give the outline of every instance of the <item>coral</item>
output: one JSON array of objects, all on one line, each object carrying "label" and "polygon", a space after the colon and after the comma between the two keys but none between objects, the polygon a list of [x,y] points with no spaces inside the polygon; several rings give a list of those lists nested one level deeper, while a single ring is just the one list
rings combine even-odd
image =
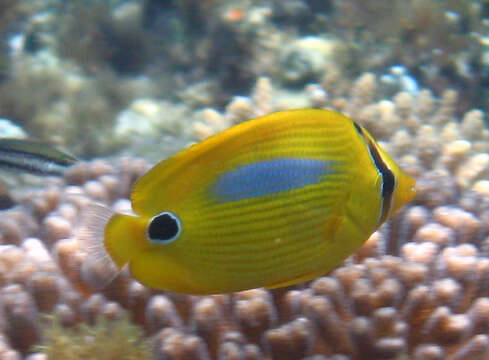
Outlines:
[{"label": "coral", "polygon": [[[75,59],[77,63],[81,65],[89,72],[101,72],[100,67],[107,66],[118,73],[125,74],[138,73],[143,69],[150,57],[150,43],[151,39],[148,33],[144,30],[142,20],[142,6],[136,2],[130,2],[114,5],[109,1],[74,1],[61,5],[57,15],[58,30],[56,42],[58,52],[61,56]],[[85,35],[77,41],[72,40],[80,34]]]},{"label": "coral", "polygon": [[[196,127],[198,141],[213,133],[206,122],[219,129],[253,116],[284,108],[310,106],[338,108],[358,117],[371,125],[375,132],[387,139],[394,130],[400,151],[412,141],[412,130],[423,122],[426,109],[435,95],[420,87],[428,85],[446,106],[447,115],[440,112],[435,124],[458,115],[475,105],[487,106],[484,86],[487,76],[487,27],[483,21],[485,5],[470,1],[377,1],[373,4],[359,0],[337,1],[217,1],[78,1],[67,2],[4,1],[4,16],[13,19],[2,34],[8,44],[0,47],[0,74],[4,73],[0,88],[0,116],[19,122],[27,132],[41,139],[66,146],[82,158],[111,153],[124,147],[127,153],[138,153],[155,162],[156,157],[147,153],[156,147],[154,141],[141,142],[141,137],[126,136],[136,121],[186,136]],[[444,150],[446,167],[455,166],[471,152],[483,152],[487,137],[482,116],[476,110],[462,118],[464,125],[446,127],[444,134],[451,140]],[[162,117],[145,114],[134,116],[134,107],[148,99],[172,112],[184,114],[186,121],[160,121]],[[479,157],[466,163],[476,178],[484,177],[484,160]],[[253,99],[235,95],[249,93],[253,85],[274,97],[274,105],[260,95]],[[165,137],[164,141],[176,149],[189,144],[190,138],[180,142],[177,135]],[[429,150],[434,144],[428,143],[427,150],[417,155],[425,163],[438,156]],[[434,128],[429,126],[416,141],[433,140]],[[380,116],[390,124],[376,128],[373,120]],[[111,135],[114,128],[123,129],[121,137]],[[362,97],[361,91],[376,95],[375,99]],[[354,82],[367,68],[371,73]],[[472,140],[471,149],[459,137]],[[397,130],[405,117],[404,132]],[[442,92],[447,88],[457,89],[456,93]],[[386,97],[393,101],[374,102]],[[215,112],[224,112],[218,120]],[[16,36],[9,36],[13,27]]]},{"label": "coral", "polygon": [[[152,290],[134,281],[125,270],[105,288],[99,291],[103,269],[95,263],[87,263],[76,233],[87,205],[94,201],[103,202],[117,211],[130,212],[129,197],[131,186],[150,166],[146,161],[131,157],[81,162],[70,168],[62,179],[48,179],[41,189],[17,194],[17,206],[2,213],[0,225],[0,350],[15,358],[45,359],[47,349],[31,355],[32,346],[40,341],[43,327],[40,312],[55,315],[61,329],[66,332],[82,323],[92,327],[99,318],[116,320],[126,315],[144,331],[157,358],[176,359],[393,359],[405,357],[416,359],[446,359],[483,358],[489,356],[489,213],[487,152],[489,134],[483,124],[484,113],[473,109],[460,118],[456,115],[457,92],[447,91],[438,99],[428,89],[416,93],[400,92],[391,99],[378,99],[379,84],[375,75],[368,72],[355,81],[349,98],[323,85],[312,83],[298,96],[305,107],[315,104],[344,111],[366,127],[417,179],[418,194],[415,200],[375,233],[361,249],[330,274],[293,287],[273,290],[255,289],[234,294],[199,297]],[[269,77],[261,77],[248,97],[236,97],[222,112],[209,107],[197,113],[193,136],[197,140],[252,117],[295,106],[287,100],[294,94],[275,87]],[[133,103],[131,110],[148,115],[163,113],[154,99]]]},{"label": "coral", "polygon": [[[115,127],[121,127],[116,118],[121,117],[136,104],[144,99],[165,96],[166,101],[154,100],[171,109],[175,99],[183,99],[182,113],[204,105],[224,104],[229,97],[229,92],[246,91],[256,73],[249,60],[256,41],[255,26],[251,25],[252,20],[248,19],[245,29],[238,23],[224,19],[227,11],[219,1],[198,3],[183,1],[159,6],[153,2],[74,1],[41,7],[42,16],[30,15],[20,28],[19,33],[9,39],[10,50],[5,78],[0,84],[0,116],[11,119],[22,125],[26,132],[40,139],[69,147],[74,154],[87,157],[110,152],[127,145],[128,136],[114,137],[110,135]],[[188,128],[185,123],[172,121],[167,130],[174,133],[183,127]],[[158,7],[151,16],[158,18],[153,25],[147,23],[148,10],[154,6]],[[133,138],[134,143],[133,153],[155,148],[151,144],[142,149]],[[162,37],[157,24],[168,23],[164,28],[171,35]],[[195,32],[195,23],[199,23],[205,28]],[[180,24],[186,29],[178,36]],[[182,37],[188,41],[173,41]]]},{"label": "coral", "polygon": [[339,46],[334,39],[326,39],[318,37],[308,36],[299,39],[293,42],[284,48],[280,58],[282,63],[280,67],[281,71],[280,76],[287,82],[293,84],[304,84],[318,78],[324,72],[328,65],[333,66],[327,63],[332,61],[333,55]]},{"label": "coral", "polygon": [[2,37],[0,41],[0,81],[7,77],[12,60],[9,54],[9,47],[11,47],[11,40],[8,42],[8,35],[12,34],[17,26],[30,15],[39,9],[35,4],[30,4],[33,6],[28,6],[26,2],[15,0],[5,0],[0,2],[0,33]]},{"label": "coral", "polygon": [[[1,3],[0,12],[2,16],[1,20],[2,26],[6,26],[11,19],[17,8],[18,4],[18,2],[14,0],[6,0]],[[2,30],[0,27],[0,31]]]},{"label": "coral", "polygon": [[98,318],[93,326],[90,326],[82,324],[73,329],[66,330],[60,321],[59,316],[54,315],[44,319],[42,334],[43,339],[42,344],[35,348],[43,354],[38,356],[46,356],[51,360],[75,360],[93,358],[102,360],[119,359],[125,359],[129,360],[136,359],[153,359],[149,344],[143,339],[142,332],[137,326],[132,324],[125,316],[120,319],[108,320],[104,318]]},{"label": "coral", "polygon": [[[151,99],[137,99],[132,102],[128,108],[119,113],[116,119],[112,135],[115,141],[126,145],[130,145],[132,151],[156,162],[163,156],[167,156],[173,153],[177,149],[187,146],[192,142],[188,129],[193,122],[193,114],[189,111],[188,107],[183,104]],[[157,145],[163,142],[168,145],[164,149]],[[181,120],[186,118],[185,122]]]},{"label": "coral", "polygon": [[[0,359],[68,358],[96,330],[103,337],[126,314],[152,343],[143,345],[159,358],[170,359],[432,359],[465,359],[489,357],[489,133],[486,116],[489,48],[486,3],[471,1],[318,1],[218,1],[4,1],[0,3],[0,115],[18,123],[28,134],[59,144],[84,157],[110,153],[123,147],[124,154],[140,154],[154,163],[181,148],[248,119],[279,110],[308,106],[341,110],[363,125],[417,179],[418,197],[370,238],[363,248],[328,275],[291,288],[273,290],[257,289],[230,295],[192,297],[148,289],[123,272],[106,289],[98,290],[104,269],[86,260],[75,234],[86,205],[93,201],[103,202],[117,211],[130,211],[129,194],[133,182],[150,167],[146,161],[132,157],[81,162],[68,171],[62,179],[45,179],[41,189],[4,191],[0,221]],[[52,354],[46,346],[30,352],[43,336],[55,351],[70,350],[70,354]],[[40,313],[55,315],[51,328]],[[73,334],[71,346],[59,344]],[[127,319],[121,329],[129,328]]]},{"label": "coral", "polygon": [[[365,119],[380,116],[395,122],[409,114],[410,129],[419,124],[421,113],[412,114],[412,107],[420,110],[423,97],[430,98],[421,87],[429,86],[438,97],[452,103],[452,115],[459,115],[475,105],[487,109],[486,94],[488,47],[487,25],[484,20],[486,5],[472,1],[376,1],[372,3],[360,0],[330,1],[307,0],[301,1],[183,1],[18,1],[5,0],[0,6],[0,30],[5,40],[0,46],[0,116],[19,122],[26,131],[42,139],[68,146],[75,154],[87,157],[109,153],[128,144],[133,139],[112,137],[111,132],[118,121],[136,103],[144,99],[173,104],[180,100],[191,120],[173,123],[176,131],[194,128],[194,114],[199,120],[200,140],[211,133],[204,125],[211,113],[201,107],[222,109],[234,95],[249,93],[254,83],[262,83],[266,77],[279,89],[274,90],[275,109],[312,105],[320,107],[331,106],[342,109],[341,99],[359,95],[350,94],[350,88],[369,87],[354,80],[367,69],[381,79],[374,90],[380,100],[402,90],[405,94],[392,98],[400,117],[391,116],[392,105],[388,102],[373,104],[374,99],[366,100],[372,107],[366,108],[354,101],[350,103],[349,113],[355,116],[355,107],[363,109]],[[472,138],[474,147],[484,146],[484,135],[477,142],[473,136],[484,123],[480,116],[467,112],[467,123],[458,130],[466,138]],[[262,106],[239,97],[231,107],[245,117],[247,107]],[[462,154],[463,142],[447,145],[448,161]],[[127,152],[142,154],[154,147],[151,141],[144,150],[136,139],[134,148]],[[447,88],[456,89],[459,100],[450,99],[450,93],[441,94]],[[408,133],[399,133],[397,141],[409,144]],[[427,151],[419,156],[428,163],[433,155]],[[479,166],[476,159],[469,166]],[[388,125],[397,130],[396,122]]]},{"label": "coral", "polygon": [[481,96],[483,92],[485,73],[480,66],[483,61],[483,39],[488,35],[484,25],[484,16],[482,6],[478,3],[469,1],[463,3],[455,0],[440,2],[428,2],[420,0],[406,1],[379,1],[371,2],[360,0],[335,1],[332,19],[336,26],[330,27],[331,31],[344,40],[344,52],[338,55],[343,59],[343,70],[354,69],[353,75],[357,75],[364,69],[381,69],[388,64],[401,64],[416,76],[417,80],[438,91],[450,87],[464,90],[464,99],[456,105],[462,110],[466,110],[469,106],[487,106]]},{"label": "coral", "polygon": [[191,124],[194,138],[199,141],[224,129],[241,122],[276,111],[285,109],[306,107],[312,105],[311,97],[315,96],[314,101],[326,102],[326,96],[325,91],[315,84],[311,84],[307,93],[302,93],[283,91],[279,91],[274,87],[270,78],[262,76],[258,78],[253,88],[249,97],[239,96],[235,96],[227,105],[223,114],[212,108],[205,108],[201,111],[195,114],[195,122]]},{"label": "coral", "polygon": [[[34,11],[22,27],[22,31],[9,39],[10,61],[5,78],[0,84],[0,114],[19,124],[31,136],[50,142],[67,146],[77,155],[90,156],[119,148],[123,142],[110,136],[117,113],[129,103],[130,99],[158,92],[154,83],[143,77],[139,78],[119,77],[119,73],[138,73],[146,60],[144,51],[134,51],[136,46],[143,46],[149,39],[142,40],[141,20],[137,22],[137,9],[131,9],[132,2],[114,9],[108,2],[90,2],[77,1],[42,6],[29,1],[20,8],[29,6],[43,13],[41,17]],[[79,40],[80,31],[86,31],[86,38]],[[136,36],[133,43],[128,40]]]},{"label": "coral", "polygon": [[0,114],[22,125],[24,130],[41,140],[69,147],[73,153],[88,156],[120,147],[122,142],[110,136],[116,114],[138,90],[133,90],[133,83],[120,83],[111,73],[106,73],[96,78],[85,77],[73,63],[56,58],[51,52],[31,55],[22,53],[12,65],[7,79],[0,84]]},{"label": "coral", "polygon": [[38,314],[38,310],[31,294],[24,290],[21,285],[16,284],[12,284],[3,287],[0,301],[2,305],[1,313],[5,323],[4,330],[8,335],[9,341],[13,347],[23,352],[28,351],[30,347],[39,341]]},{"label": "coral", "polygon": [[[351,359],[390,358],[406,353],[421,359],[424,354],[440,354],[456,359],[467,353],[479,355],[487,353],[489,294],[487,285],[489,263],[483,249],[476,246],[487,236],[487,226],[477,213],[421,198],[373,236],[366,247],[327,277],[318,278],[309,285],[271,291],[259,289],[228,295],[193,297],[151,291],[123,274],[102,292],[93,293],[92,287],[97,284],[95,268],[80,267],[83,258],[72,228],[65,228],[65,222],[76,224],[83,207],[92,199],[115,201],[114,208],[128,209],[119,197],[126,196],[131,184],[146,168],[144,163],[123,159],[110,167],[101,162],[76,165],[65,178],[73,185],[57,188],[57,196],[44,192],[21,202],[27,217],[31,210],[39,215],[45,230],[41,240],[18,235],[20,246],[3,245],[0,258],[4,275],[1,303],[9,315],[20,311],[22,318],[3,315],[4,330],[10,345],[23,352],[40,337],[36,319],[38,311],[56,314],[60,323],[69,326],[84,321],[92,325],[97,317],[117,318],[126,312],[154,338],[152,348],[158,356],[171,359],[193,358],[197,359],[246,357],[252,359],[294,359],[315,354],[342,354]],[[11,210],[6,214],[17,228],[19,219]],[[14,331],[22,322],[24,331],[18,334]],[[48,248],[54,248],[56,263],[51,257]],[[120,184],[109,181],[112,177],[121,179]],[[52,206],[40,205],[53,202],[53,198],[58,199]],[[32,336],[27,336],[26,329],[30,329]]]},{"label": "coral", "polygon": [[[215,104],[222,104],[226,102],[231,94],[247,91],[256,74],[253,64],[258,55],[256,50],[259,37],[257,22],[261,15],[255,16],[260,11],[252,11],[262,8],[244,0],[229,4],[218,0],[210,0],[198,2],[185,0],[171,2],[147,1],[143,11],[146,25],[156,34],[172,34],[162,40],[159,35],[154,41],[162,43],[168,56],[163,59],[157,59],[156,63],[161,65],[160,70],[170,67],[173,71],[165,71],[165,84],[170,80],[180,90],[185,92],[190,88],[206,83],[213,91],[209,93]],[[170,87],[170,92],[175,89]]]}]

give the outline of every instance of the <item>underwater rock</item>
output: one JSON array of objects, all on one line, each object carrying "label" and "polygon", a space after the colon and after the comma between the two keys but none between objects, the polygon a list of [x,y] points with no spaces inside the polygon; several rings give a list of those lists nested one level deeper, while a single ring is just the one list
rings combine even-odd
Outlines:
[{"label": "underwater rock", "polygon": [[283,70],[281,74],[282,78],[287,82],[296,85],[303,85],[318,78],[320,74],[324,73],[327,69],[328,64],[333,62],[332,58],[338,46],[337,42],[332,39],[323,38],[312,36],[308,36],[294,41],[289,45],[285,46],[281,54],[281,66]]},{"label": "underwater rock", "polygon": [[6,119],[0,119],[0,137],[19,138],[25,138],[27,135],[23,129],[19,126],[15,124],[10,120]]}]

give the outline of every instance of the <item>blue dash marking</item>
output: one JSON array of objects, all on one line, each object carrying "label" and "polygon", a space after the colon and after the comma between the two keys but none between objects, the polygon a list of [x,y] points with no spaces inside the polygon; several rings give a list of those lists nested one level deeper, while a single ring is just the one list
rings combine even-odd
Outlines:
[{"label": "blue dash marking", "polygon": [[282,159],[262,161],[242,166],[236,169],[225,173],[219,176],[215,183],[210,188],[210,192],[212,197],[216,198],[219,203],[234,201],[288,191],[319,183],[324,175],[331,174],[337,172],[330,166],[339,163],[335,161],[326,161],[314,159],[280,158]]}]

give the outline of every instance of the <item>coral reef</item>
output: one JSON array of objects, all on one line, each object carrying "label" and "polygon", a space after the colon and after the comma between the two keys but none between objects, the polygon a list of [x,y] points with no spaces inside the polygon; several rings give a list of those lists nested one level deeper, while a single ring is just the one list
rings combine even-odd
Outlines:
[{"label": "coral reef", "polygon": [[[415,95],[421,87],[430,87],[438,97],[447,88],[458,90],[459,98],[455,103],[457,116],[475,106],[486,109],[489,48],[486,4],[474,1],[437,1],[405,0],[368,2],[360,0],[331,1],[297,0],[284,2],[263,0],[203,1],[78,1],[65,2],[53,0],[5,1],[0,5],[2,40],[0,44],[0,116],[19,122],[27,132],[43,140],[69,146],[77,156],[89,157],[110,153],[127,146],[127,139],[110,136],[118,117],[140,99],[153,99],[161,105],[163,98],[170,112],[175,104],[183,103],[189,112],[200,112],[204,106],[222,109],[235,94],[247,94],[260,77],[268,77],[275,84],[297,94],[310,83],[320,84],[332,97],[347,96],[357,77],[368,70],[383,80],[378,85],[379,97],[385,99],[401,89]],[[178,126],[187,129],[193,127],[193,115]],[[145,154],[136,142],[132,153]]]},{"label": "coral reef", "polygon": [[474,1],[459,2],[455,0],[439,2],[428,2],[420,0],[404,1],[379,1],[371,2],[360,0],[336,1],[332,18],[336,25],[330,30],[346,41],[344,51],[345,68],[356,69],[383,69],[388,63],[403,64],[423,84],[437,91],[442,91],[448,87],[462,89],[467,92],[457,105],[464,110],[471,106],[488,106],[480,94],[484,92],[485,72],[483,63],[484,39],[487,35],[483,5]]},{"label": "coral reef", "polygon": [[[31,190],[2,188],[0,227],[0,359],[39,360],[58,357],[40,342],[62,350],[62,334],[78,327],[82,338],[97,336],[91,331],[116,327],[126,317],[144,330],[145,346],[159,359],[259,359],[358,360],[375,359],[456,360],[489,358],[489,131],[486,118],[489,47],[488,4],[475,1],[298,0],[110,1],[5,0],[0,3],[0,116],[21,126],[23,134],[64,146],[82,157],[121,153],[127,157],[80,162],[60,178],[49,178]],[[340,110],[360,122],[417,180],[418,195],[414,201],[374,234],[362,248],[331,273],[307,283],[276,290],[257,289],[229,295],[195,297],[148,289],[122,273],[105,290],[98,290],[101,268],[86,262],[76,232],[87,205],[94,200],[105,203],[117,211],[130,211],[129,195],[132,183],[155,161],[237,123],[274,111],[308,106]],[[124,349],[124,338],[112,342],[101,336],[101,342]],[[41,314],[51,314],[59,322],[52,328]],[[1,128],[11,134],[10,122]]]},{"label": "coral reef", "polygon": [[[148,289],[123,272],[104,290],[95,290],[100,283],[100,268],[95,264],[84,262],[84,252],[76,238],[76,231],[86,206],[93,201],[105,202],[117,211],[130,211],[129,195],[131,184],[150,167],[146,161],[131,157],[78,163],[60,179],[50,178],[42,189],[22,194],[16,207],[2,212],[0,230],[0,358],[44,359],[45,354],[35,350],[42,333],[41,313],[55,314],[62,327],[70,328],[81,323],[93,325],[99,317],[112,321],[126,315],[143,329],[157,358],[166,359],[398,359],[404,356],[414,359],[482,359],[489,356],[489,161],[489,135],[480,110],[470,110],[459,119],[456,114],[457,91],[445,91],[439,99],[426,89],[415,95],[405,92],[398,93],[390,100],[377,100],[377,78],[368,72],[357,79],[349,97],[338,95],[324,84],[309,84],[298,100],[294,93],[275,88],[267,77],[260,78],[250,97],[236,97],[223,112],[210,108],[203,110],[194,125],[194,138],[200,139],[248,118],[293,106],[292,98],[308,106],[331,107],[347,113],[368,128],[418,181],[418,195],[415,200],[375,233],[361,249],[330,274],[296,286],[277,290],[256,289],[233,294],[198,297]],[[152,109],[151,102],[142,104]]]},{"label": "coral reef", "polygon": [[[119,113],[117,117],[113,128],[112,137],[122,144],[129,146],[130,150],[125,152],[132,153],[138,153],[146,159],[156,162],[193,142],[194,138],[192,133],[186,124],[192,122],[194,115],[185,104],[146,98],[140,98],[133,101],[128,108]],[[163,148],[160,144],[162,143],[166,144]]]}]

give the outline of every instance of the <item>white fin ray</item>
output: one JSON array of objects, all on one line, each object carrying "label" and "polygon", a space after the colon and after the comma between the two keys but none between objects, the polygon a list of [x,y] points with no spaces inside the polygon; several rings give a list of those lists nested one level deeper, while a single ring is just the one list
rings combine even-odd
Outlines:
[{"label": "white fin ray", "polygon": [[81,269],[84,280],[94,289],[100,289],[104,288],[113,281],[122,270],[114,262],[107,251],[104,244],[105,228],[108,222],[115,213],[111,208],[99,203],[91,203],[83,209],[83,212],[80,226],[75,236],[80,243],[81,249],[85,252],[86,256]]}]

